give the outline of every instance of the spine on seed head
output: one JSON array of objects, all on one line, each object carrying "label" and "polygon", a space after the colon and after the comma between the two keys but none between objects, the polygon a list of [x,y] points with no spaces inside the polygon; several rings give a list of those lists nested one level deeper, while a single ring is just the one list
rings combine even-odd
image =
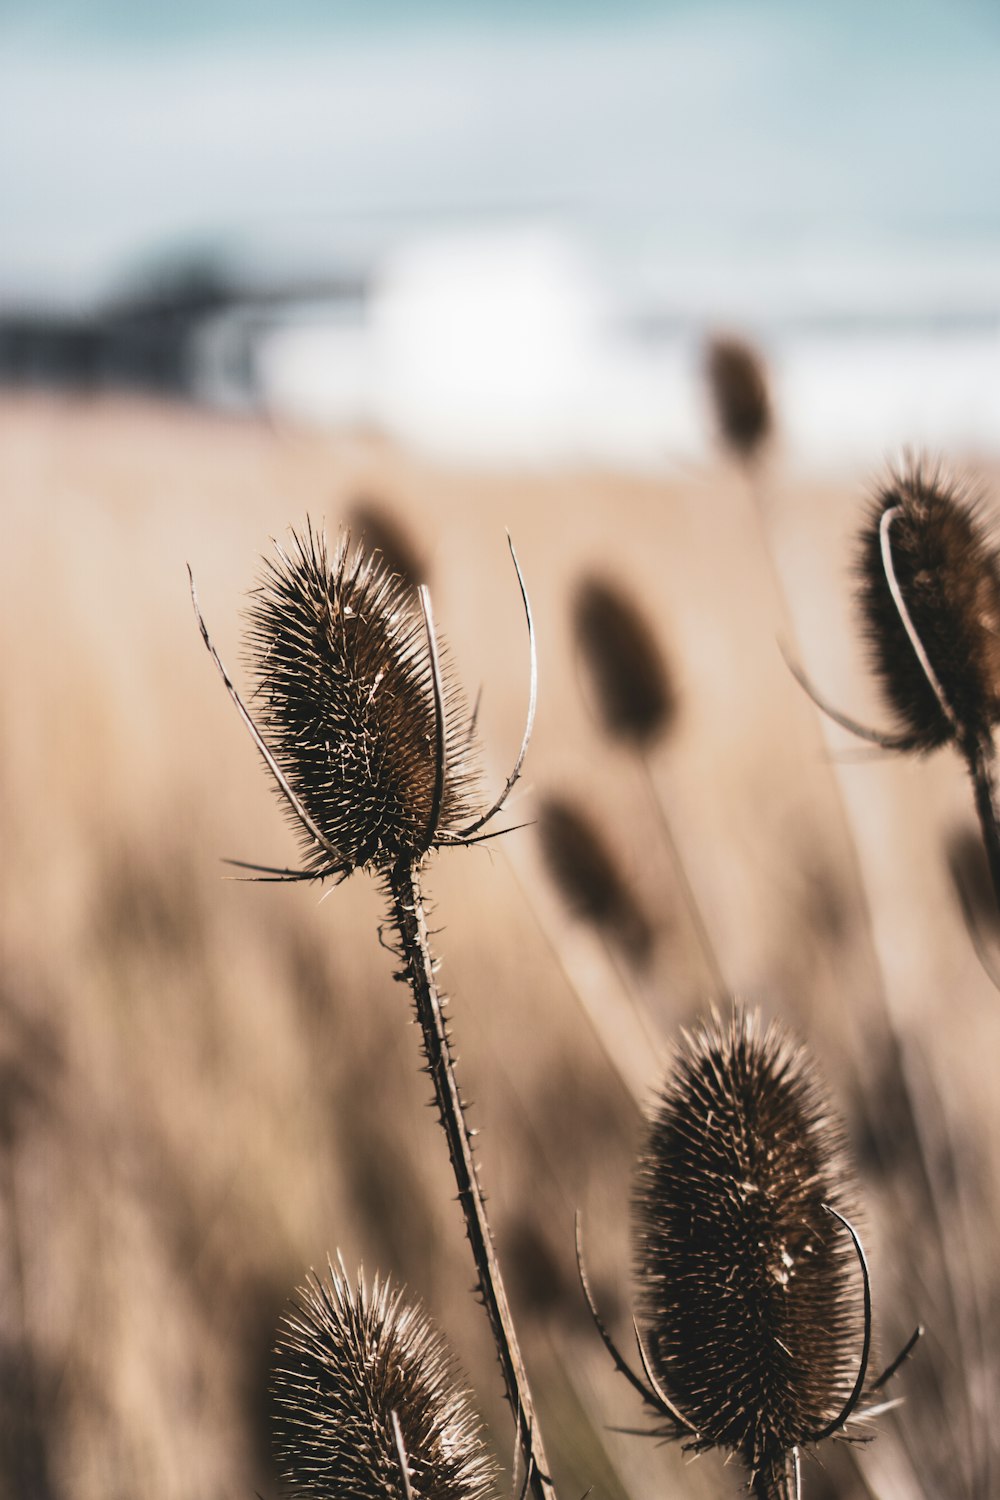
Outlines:
[{"label": "spine on seed head", "polygon": [[863,1331],[863,1311],[853,1242],[831,1210],[849,1215],[853,1190],[840,1128],[805,1050],[774,1024],[764,1029],[756,1016],[735,1007],[729,1020],[714,1020],[685,1039],[660,1097],[639,1164],[633,1209],[639,1317],[652,1371],[701,1448],[720,1447],[739,1455],[759,1495],[780,1495],[789,1455],[835,1418],[855,1380]]},{"label": "spine on seed head", "polygon": [[[1000,718],[1000,563],[969,489],[925,461],[911,460],[889,473],[879,485],[859,539],[857,556],[858,600],[872,663],[889,701],[916,749],[929,751],[957,737],[973,740],[987,735]],[[939,694],[917,652],[894,594],[886,564],[887,556],[903,605],[939,688]]]},{"label": "spine on seed head", "polygon": [[[433,844],[436,828],[466,815],[476,779],[468,760],[469,727],[447,667],[440,678],[444,727],[444,781],[439,816],[434,818],[438,776],[438,710],[433,657],[425,619],[412,588],[375,556],[353,548],[344,534],[331,557],[324,537],[309,526],[268,561],[247,613],[246,656],[254,682],[259,728],[289,785],[337,857],[342,874],[359,867],[385,869],[401,858],[417,858]],[[329,866],[329,854],[295,818],[311,868]]]},{"label": "spine on seed head", "polygon": [[492,1500],[497,1491],[497,1471],[447,1345],[419,1307],[377,1277],[369,1290],[361,1276],[352,1288],[342,1267],[301,1287],[279,1330],[271,1382],[274,1453],[287,1493],[299,1500],[405,1500]]}]

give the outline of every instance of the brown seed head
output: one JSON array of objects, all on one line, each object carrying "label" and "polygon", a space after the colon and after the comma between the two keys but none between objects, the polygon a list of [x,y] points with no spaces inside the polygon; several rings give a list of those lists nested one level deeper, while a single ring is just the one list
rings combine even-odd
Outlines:
[{"label": "brown seed head", "polygon": [[577,587],[574,604],[574,622],[577,641],[592,680],[598,710],[608,733],[645,748],[666,733],[676,712],[676,700],[665,661],[652,628],[633,600],[611,581],[589,577]]},{"label": "brown seed head", "polygon": [[744,341],[729,336],[716,336],[709,341],[706,353],[706,372],[719,432],[724,443],[743,461],[752,458],[768,438],[772,428],[772,411],[766,367],[759,353]]},{"label": "brown seed head", "polygon": [[348,527],[367,553],[379,552],[386,568],[413,586],[428,581],[428,567],[419,547],[403,526],[398,517],[386,506],[367,496],[361,496],[353,504],[348,515]]},{"label": "brown seed head", "polygon": [[283,1481],[298,1500],[404,1500],[399,1450],[392,1424],[393,1412],[398,1421],[413,1500],[490,1500],[497,1492],[497,1471],[447,1345],[418,1307],[377,1277],[369,1292],[361,1276],[352,1290],[344,1273],[331,1268],[324,1279],[314,1277],[300,1289],[279,1330],[271,1382],[274,1452]]},{"label": "brown seed head", "polygon": [[805,1051],[774,1024],[763,1030],[758,1018],[736,1007],[727,1023],[717,1018],[684,1041],[659,1101],[639,1164],[634,1206],[639,1308],[652,1369],[679,1412],[698,1433],[696,1447],[725,1447],[740,1456],[760,1494],[780,1494],[787,1455],[837,1416],[856,1378],[863,1335],[863,1308],[858,1266],[850,1236],[826,1206],[848,1214],[851,1185],[843,1157],[842,1134]]},{"label": "brown seed head", "polygon": [[[983,738],[1000,719],[1000,562],[977,512],[977,502],[962,485],[925,462],[912,459],[881,481],[859,539],[857,560],[859,604],[873,667],[889,700],[916,749],[929,751],[959,736]],[[883,552],[883,518],[894,511],[887,536],[893,572],[908,614],[951,713],[951,723],[915,650],[891,590]]]},{"label": "brown seed head", "polygon": [[543,858],[553,881],[571,912],[594,926],[640,968],[649,961],[653,944],[653,932],[648,918],[604,838],[584,812],[564,798],[549,796],[541,801],[537,823]]},{"label": "brown seed head", "polygon": [[[351,547],[345,535],[330,559],[324,537],[309,526],[270,562],[248,610],[247,658],[254,679],[259,729],[289,785],[325,839],[338,851],[337,868],[346,874],[358,866],[385,869],[400,858],[416,858],[434,844],[437,829],[466,817],[475,779],[465,757],[469,737],[456,692],[444,676],[444,787],[439,817],[434,818],[438,765],[438,723],[431,655],[425,623],[412,589],[375,558]],[[310,869],[329,868],[332,856],[294,817]]]}]

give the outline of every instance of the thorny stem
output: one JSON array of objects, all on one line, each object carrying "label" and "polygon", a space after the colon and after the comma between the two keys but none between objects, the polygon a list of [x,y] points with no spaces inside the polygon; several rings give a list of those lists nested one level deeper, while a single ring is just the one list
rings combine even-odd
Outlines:
[{"label": "thorny stem", "polygon": [[424,1052],[448,1146],[469,1239],[477,1269],[480,1290],[494,1336],[508,1400],[513,1413],[534,1500],[556,1500],[496,1253],[455,1071],[450,1040],[435,977],[417,862],[401,859],[388,873],[393,922],[399,937],[404,979],[411,991],[422,1033]]},{"label": "thorny stem", "polygon": [[750,1489],[756,1500],[800,1500],[799,1456],[796,1449],[791,1453],[776,1461],[765,1469],[759,1470],[752,1478]]}]

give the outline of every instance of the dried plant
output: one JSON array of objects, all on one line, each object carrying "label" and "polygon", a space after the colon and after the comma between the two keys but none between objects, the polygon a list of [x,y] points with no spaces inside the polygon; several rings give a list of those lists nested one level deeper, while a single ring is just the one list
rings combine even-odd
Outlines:
[{"label": "dried plant", "polygon": [[581,655],[592,681],[596,708],[607,733],[645,751],[670,730],[678,706],[667,664],[653,630],[634,600],[610,579],[589,576],[576,587],[573,608],[574,629]]},{"label": "dried plant", "polygon": [[744,463],[757,456],[770,436],[773,424],[772,409],[767,372],[762,357],[749,343],[731,336],[718,335],[709,340],[705,357],[706,374],[720,436],[728,448]]},{"label": "dried plant", "polygon": [[834,709],[818,697],[801,673],[797,675],[822,709],[851,732],[888,750],[925,753],[950,743],[961,753],[969,772],[996,897],[1000,904],[1000,807],[993,730],[1000,718],[1000,561],[979,514],[977,497],[964,485],[925,460],[910,458],[879,483],[858,543],[858,599],[872,662],[900,725],[893,733],[872,730]]},{"label": "dried plant", "polygon": [[447,1345],[418,1305],[377,1277],[369,1290],[361,1274],[352,1289],[342,1263],[322,1278],[314,1276],[296,1294],[279,1330],[272,1381],[274,1452],[283,1481],[296,1500],[469,1500],[490,1500],[497,1492],[498,1472]]},{"label": "dried plant", "polygon": [[631,963],[642,969],[649,961],[654,941],[653,927],[637,896],[624,875],[614,854],[590,818],[579,808],[565,798],[550,796],[543,798],[538,811],[537,828],[544,861],[552,879],[571,912],[594,926],[611,946],[623,953]]},{"label": "dried plant", "polygon": [[720,996],[727,991],[717,954],[674,836],[670,819],[653,777],[649,758],[677,722],[678,700],[671,673],[654,630],[635,601],[616,582],[594,576],[581,581],[574,594],[573,617],[575,639],[593,690],[593,700],[599,718],[607,734],[635,754],[661,831],[668,857],[715,992]]},{"label": "dried plant", "polygon": [[347,525],[350,532],[369,555],[378,551],[386,568],[414,587],[429,581],[429,568],[421,550],[412,536],[407,532],[396,514],[385,505],[368,496],[360,496],[354,501],[347,514]]},{"label": "dried plant", "polygon": [[376,557],[342,543],[331,562],[324,539],[309,529],[269,563],[248,612],[247,663],[255,683],[258,728],[280,771],[279,787],[312,874],[346,876],[356,867],[385,870],[399,860],[418,857],[470,819],[476,778],[469,761],[470,727],[445,669],[434,661],[428,629],[409,588]]},{"label": "dried plant", "polygon": [[387,890],[400,974],[412,996],[469,1238],[530,1483],[537,1500],[550,1500],[551,1482],[495,1249],[455,1070],[452,1048],[430,946],[421,879],[422,861],[433,848],[468,844],[490,836],[482,831],[503,806],[521,771],[535,711],[535,666],[532,618],[518,567],[532,650],[532,679],[527,728],[514,768],[496,802],[478,817],[469,812],[473,786],[467,763],[474,725],[462,715],[438,646],[428,590],[422,585],[414,596],[379,560],[352,549],[345,535],[331,560],[324,539],[309,526],[270,562],[249,611],[248,656],[261,707],[259,727],[246,708],[219,659],[194,599],[203,639],[272,776],[305,848],[306,868],[296,871],[254,866],[266,880],[343,879],[359,866],[378,873]]},{"label": "dried plant", "polygon": [[[634,1208],[639,1342],[645,1381],[631,1371],[591,1309],[616,1363],[656,1414],[661,1432],[697,1451],[715,1447],[736,1453],[748,1471],[752,1493],[766,1500],[798,1496],[800,1451],[844,1429],[865,1392],[871,1337],[870,1283],[864,1253],[852,1223],[854,1187],[844,1150],[843,1134],[807,1053],[775,1024],[763,1029],[758,1017],[735,1006],[728,1022],[717,1018],[683,1041],[658,1103],[638,1165]],[[898,1360],[869,1389],[878,1389],[895,1370]]]}]

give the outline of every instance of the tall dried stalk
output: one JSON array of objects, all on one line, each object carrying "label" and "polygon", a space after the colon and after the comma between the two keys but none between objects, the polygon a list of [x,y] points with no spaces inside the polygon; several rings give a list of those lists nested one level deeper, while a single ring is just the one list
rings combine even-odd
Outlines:
[{"label": "tall dried stalk", "polygon": [[485,1307],[489,1318],[532,1494],[539,1500],[554,1500],[551,1480],[488,1220],[431,954],[421,888],[421,867],[432,849],[474,843],[504,803],[520,773],[534,710],[534,670],[528,726],[520,754],[502,795],[482,816],[471,813],[476,783],[469,759],[473,730],[441,659],[426,587],[417,592],[344,539],[331,559],[322,536],[309,527],[269,562],[249,612],[248,658],[260,704],[259,723],[250,716],[215,652],[199,612],[202,635],[271,775],[302,844],[307,866],[299,871],[257,868],[261,878],[275,880],[342,880],[359,866],[378,875],[387,888],[396,947],[414,1003]]}]

